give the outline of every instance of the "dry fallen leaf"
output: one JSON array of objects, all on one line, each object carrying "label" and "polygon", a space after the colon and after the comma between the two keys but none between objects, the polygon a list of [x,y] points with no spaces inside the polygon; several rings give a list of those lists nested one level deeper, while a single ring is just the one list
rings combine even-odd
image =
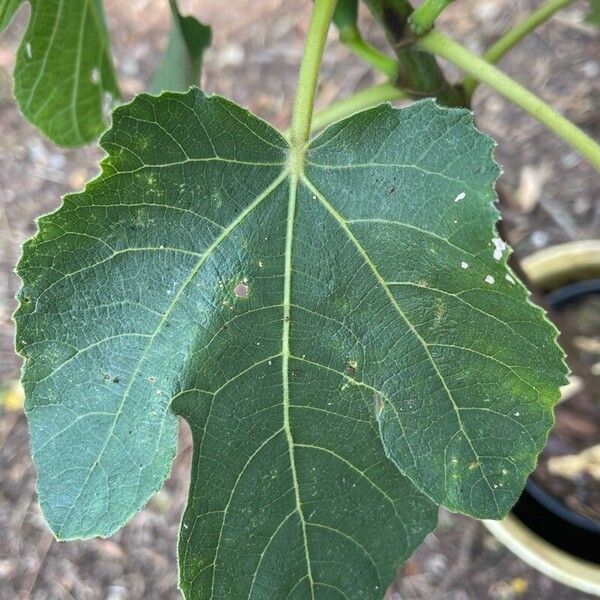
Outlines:
[{"label": "dry fallen leaf", "polygon": [[24,394],[23,389],[20,383],[15,382],[0,391],[0,404],[6,411],[19,412],[23,410]]},{"label": "dry fallen leaf", "polygon": [[600,480],[600,445],[596,445],[583,451],[578,454],[553,457],[548,460],[548,468],[551,473],[569,479],[574,479],[583,474],[588,474],[596,480]]},{"label": "dry fallen leaf", "polygon": [[512,196],[511,203],[520,211],[527,214],[532,212],[538,204],[543,188],[551,173],[551,169],[548,163],[544,162],[538,165],[526,165],[522,167],[520,174],[520,178],[518,187]]}]

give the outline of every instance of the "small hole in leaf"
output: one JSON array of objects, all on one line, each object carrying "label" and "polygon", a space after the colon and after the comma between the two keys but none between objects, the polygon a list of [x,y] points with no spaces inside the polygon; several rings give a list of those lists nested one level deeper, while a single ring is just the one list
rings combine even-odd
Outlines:
[{"label": "small hole in leaf", "polygon": [[234,288],[234,293],[237,298],[245,298],[248,296],[249,292],[249,288],[245,281],[239,281]]}]

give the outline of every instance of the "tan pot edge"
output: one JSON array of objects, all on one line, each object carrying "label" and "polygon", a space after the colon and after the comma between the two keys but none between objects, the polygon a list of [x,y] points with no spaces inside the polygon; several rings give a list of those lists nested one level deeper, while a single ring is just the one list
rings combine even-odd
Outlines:
[{"label": "tan pot edge", "polygon": [[532,567],[559,582],[570,587],[593,595],[600,596],[600,566],[594,564],[572,556],[551,545],[523,525],[516,517],[510,515],[501,521],[484,521],[484,524],[493,535],[497,539],[517,556]]},{"label": "tan pot edge", "polygon": [[560,244],[537,251],[521,260],[521,266],[527,275],[531,283],[538,288],[544,290],[559,286],[565,283],[593,277],[600,277],[600,239],[589,239]]}]

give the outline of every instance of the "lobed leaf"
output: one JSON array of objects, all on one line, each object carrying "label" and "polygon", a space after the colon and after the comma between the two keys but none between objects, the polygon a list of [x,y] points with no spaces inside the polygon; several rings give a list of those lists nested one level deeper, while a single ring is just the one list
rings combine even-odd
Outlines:
[{"label": "lobed leaf", "polygon": [[[112,62],[101,0],[30,0],[31,14],[28,26],[17,54],[14,76],[14,95],[24,116],[55,143],[67,146],[81,145],[97,138],[107,127],[107,115],[119,93]],[[0,0],[0,32],[10,21],[23,0]]]},{"label": "lobed leaf", "polygon": [[61,538],[111,534],[148,500],[167,475],[175,449],[177,413],[190,424],[194,441],[192,480],[180,537],[180,585],[188,598],[380,598],[399,564],[434,526],[436,504],[481,517],[497,518],[511,508],[545,440],[566,369],[551,326],[506,265],[506,249],[495,233],[494,183],[499,171],[491,157],[492,141],[475,130],[469,112],[422,101],[402,110],[383,105],[330,126],[310,144],[301,173],[288,160],[289,145],[276,130],[229,101],[193,89],[185,94],[143,95],[115,111],[112,129],[103,136],[102,174],[81,193],[67,196],[58,212],[40,219],[38,235],[26,244],[18,270],[23,282],[17,315],[17,348],[26,358],[23,379],[41,506],[51,528]]}]

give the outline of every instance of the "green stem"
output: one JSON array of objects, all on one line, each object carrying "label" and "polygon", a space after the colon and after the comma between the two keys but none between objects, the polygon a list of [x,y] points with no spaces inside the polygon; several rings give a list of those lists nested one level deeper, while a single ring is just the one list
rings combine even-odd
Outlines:
[{"label": "green stem", "polygon": [[418,98],[430,96],[437,97],[441,103],[452,106],[465,105],[465,98],[463,93],[449,84],[435,58],[414,45],[408,21],[413,9],[408,0],[365,0],[365,3],[375,18],[383,27],[387,38],[393,48],[397,58],[397,73],[395,82],[414,98]]},{"label": "green stem", "polygon": [[413,33],[418,36],[422,35],[431,30],[437,18],[454,0],[424,0],[422,4],[418,6],[408,19],[410,27]]},{"label": "green stem", "polygon": [[344,28],[340,33],[340,41],[350,49],[355,54],[376,70],[384,74],[391,79],[395,78],[398,68],[397,61],[382,52],[364,40],[356,26]]},{"label": "green stem", "polygon": [[[575,0],[549,0],[518,23],[511,28],[494,43],[489,48],[482,56],[488,63],[496,63],[511,49],[541,24],[547,20],[555,13],[562,8],[573,2]],[[464,86],[466,93],[471,97],[477,85],[477,80],[472,77],[467,77],[464,81]]]},{"label": "green stem", "polygon": [[600,171],[600,146],[575,125],[554,110],[539,98],[514,80],[480,57],[474,54],[453,40],[434,30],[419,39],[417,43],[421,48],[438,55],[452,62],[466,73],[477,80],[485,83],[526,111],[578,151],[593,165]]},{"label": "green stem", "polygon": [[[372,107],[385,102],[407,98],[406,93],[387,82],[374,85],[333,103],[321,110],[315,113],[312,120],[311,131],[313,131],[324,128],[330,124],[349,116],[364,109]],[[288,129],[282,132],[283,136],[289,139],[290,130]]]},{"label": "green stem", "polygon": [[290,142],[291,148],[291,164],[296,171],[300,172],[303,163],[305,147],[309,138],[315,97],[320,66],[330,22],[336,5],[336,0],[315,0],[314,6],[305,41],[304,50],[299,72],[296,95],[291,122]]},{"label": "green stem", "polygon": [[407,94],[387,81],[386,83],[376,84],[331,104],[314,115],[312,126],[312,130],[322,129],[332,123],[349,116],[364,109],[370,108],[382,103],[407,98]]}]

